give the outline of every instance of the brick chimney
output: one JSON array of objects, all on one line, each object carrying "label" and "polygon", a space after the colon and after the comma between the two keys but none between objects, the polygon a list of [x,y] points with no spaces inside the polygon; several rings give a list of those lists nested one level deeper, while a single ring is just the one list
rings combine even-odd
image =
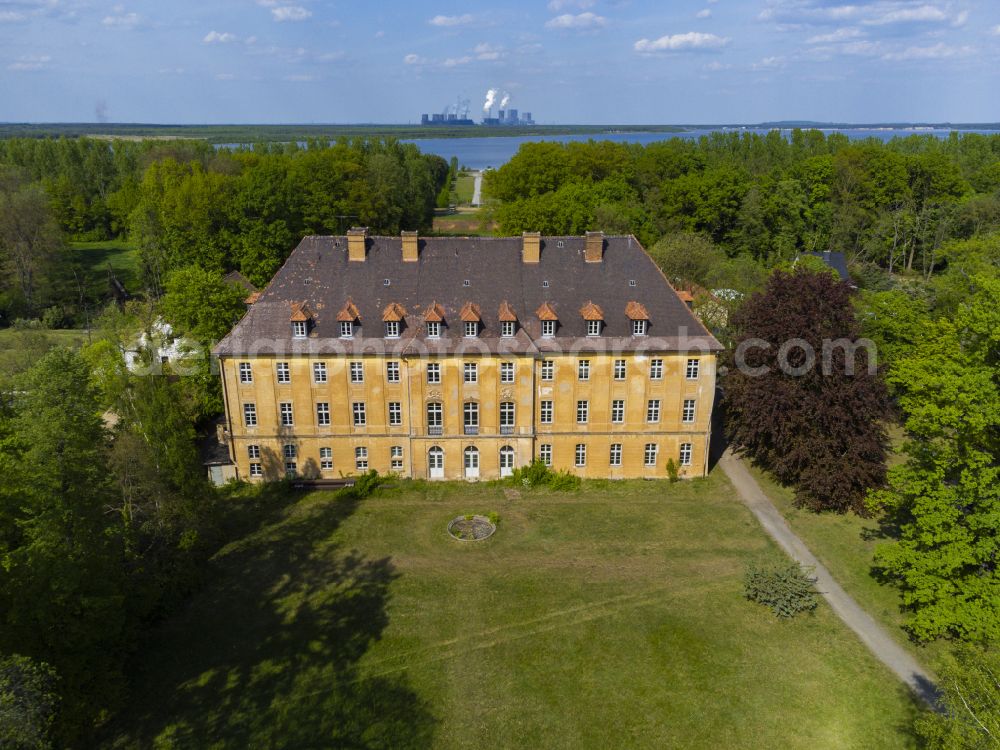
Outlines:
[{"label": "brick chimney", "polygon": [[347,231],[348,253],[349,261],[357,261],[361,262],[365,261],[366,257],[367,235],[368,231],[367,227],[354,227]]},{"label": "brick chimney", "polygon": [[587,231],[585,241],[585,261],[589,263],[602,263],[604,246],[604,235],[602,231]]},{"label": "brick chimney", "polygon": [[522,259],[524,263],[534,263],[536,264],[540,262],[540,250],[541,236],[540,232],[528,232],[524,231],[522,235],[523,246],[522,251]]},{"label": "brick chimney", "polygon": [[419,255],[419,243],[417,231],[401,231],[402,245],[402,260],[405,262],[417,262]]}]

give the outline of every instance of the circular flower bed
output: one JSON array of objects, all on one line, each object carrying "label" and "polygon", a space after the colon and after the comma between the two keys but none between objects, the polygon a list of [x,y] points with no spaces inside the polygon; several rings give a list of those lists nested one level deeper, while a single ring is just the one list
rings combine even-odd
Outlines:
[{"label": "circular flower bed", "polygon": [[478,515],[458,516],[448,524],[448,533],[455,539],[461,541],[479,541],[487,539],[495,533],[497,526],[486,517]]}]

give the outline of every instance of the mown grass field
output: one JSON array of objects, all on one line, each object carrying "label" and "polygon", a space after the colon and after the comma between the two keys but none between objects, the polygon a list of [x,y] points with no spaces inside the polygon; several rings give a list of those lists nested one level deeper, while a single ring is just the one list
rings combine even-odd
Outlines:
[{"label": "mown grass field", "polygon": [[140,279],[140,265],[138,253],[134,247],[125,241],[119,240],[109,240],[96,242],[79,242],[71,243],[69,256],[71,261],[81,269],[85,276],[86,288],[89,296],[96,299],[107,299],[110,293],[108,283],[108,270],[111,269],[129,292],[133,295],[139,291]]},{"label": "mown grass field", "polygon": [[489,223],[484,227],[485,216],[482,210],[472,210],[466,209],[451,213],[442,213],[435,216],[433,222],[433,233],[437,235],[470,236],[493,236],[496,228],[495,223]]},{"label": "mown grass field", "polygon": [[[707,480],[680,483],[592,482],[575,494],[508,490],[493,484],[403,482],[357,503],[317,491],[276,507],[255,531],[233,540],[210,561],[207,586],[143,644],[132,699],[109,730],[106,748],[378,747],[397,748],[898,748],[912,746],[907,728],[917,708],[907,693],[822,603],[815,613],[784,622],[741,596],[746,562],[780,557],[718,471]],[[499,532],[485,543],[463,543],[448,538],[445,525],[457,514],[499,511]]]},{"label": "mown grass field", "polygon": [[471,204],[474,192],[474,178],[471,172],[462,172],[458,174],[455,183],[455,194],[458,205],[467,205]]}]

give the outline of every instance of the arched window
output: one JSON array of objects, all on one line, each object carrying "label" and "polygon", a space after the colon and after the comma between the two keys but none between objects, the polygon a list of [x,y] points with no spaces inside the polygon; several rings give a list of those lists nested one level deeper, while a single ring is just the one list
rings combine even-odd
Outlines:
[{"label": "arched window", "polygon": [[428,463],[429,475],[432,479],[444,477],[444,451],[438,446],[432,446],[428,452]]},{"label": "arched window", "polygon": [[479,474],[479,450],[473,446],[469,446],[464,451],[464,470],[466,478],[478,478]]},{"label": "arched window", "polygon": [[503,446],[500,450],[500,474],[501,478],[510,476],[513,473],[515,457],[515,450],[510,446]]}]

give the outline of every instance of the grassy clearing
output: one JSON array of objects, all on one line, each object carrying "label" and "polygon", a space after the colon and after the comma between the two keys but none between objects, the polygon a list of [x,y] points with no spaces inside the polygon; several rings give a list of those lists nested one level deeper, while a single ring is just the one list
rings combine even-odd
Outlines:
[{"label": "grassy clearing", "polygon": [[76,349],[88,341],[88,334],[86,330],[68,329],[49,330],[45,329],[23,329],[9,328],[0,330],[0,379],[26,370],[50,349],[57,346],[65,346]]},{"label": "grassy clearing", "polygon": [[85,275],[88,296],[98,299],[105,299],[109,297],[108,274],[109,267],[132,295],[139,291],[141,272],[138,252],[135,247],[122,240],[111,240],[96,242],[81,242],[71,243],[70,260],[78,265]]},{"label": "grassy clearing", "polygon": [[495,223],[487,223],[484,227],[485,216],[482,210],[461,210],[457,212],[436,215],[433,222],[433,232],[437,235],[470,236],[494,236],[496,228]]},{"label": "grassy clearing", "polygon": [[456,177],[455,190],[456,201],[460,205],[467,205],[471,204],[474,192],[474,178],[472,174],[468,172],[462,172]]},{"label": "grassy clearing", "polygon": [[[779,554],[734,495],[725,477],[718,471],[708,480],[680,483],[590,482],[576,495],[513,491],[489,484],[403,482],[358,504],[313,492],[275,511],[275,518],[229,544],[210,561],[208,586],[143,647],[134,696],[104,744],[120,748],[369,747],[682,748],[896,748],[912,746],[906,729],[916,708],[906,692],[826,608],[785,623],[742,597],[742,573],[748,560],[777,559]],[[444,528],[456,514],[499,511],[500,531],[485,543],[463,543],[449,539]]]},{"label": "grassy clearing", "polygon": [[897,588],[877,582],[871,571],[874,551],[879,541],[879,527],[877,521],[850,514],[817,513],[794,506],[794,490],[779,485],[772,477],[748,464],[750,471],[793,529],[844,588],[850,594],[902,644],[929,668],[936,670],[948,645],[939,642],[923,645],[913,643],[902,629],[904,618],[901,608],[901,597]]}]

